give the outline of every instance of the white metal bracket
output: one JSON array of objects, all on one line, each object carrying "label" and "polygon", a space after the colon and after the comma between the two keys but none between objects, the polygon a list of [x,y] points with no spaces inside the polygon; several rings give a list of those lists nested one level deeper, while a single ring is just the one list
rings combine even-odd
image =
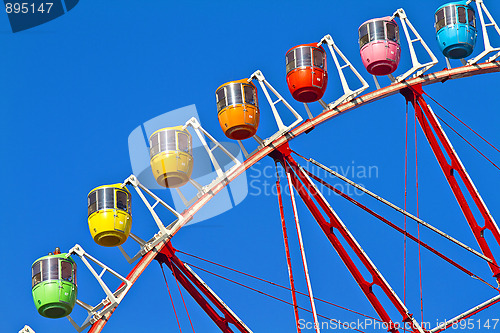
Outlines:
[{"label": "white metal bracket", "polygon": [[[486,62],[490,62],[496,60],[500,55],[500,47],[492,47],[490,41],[487,29],[488,27],[493,26],[500,37],[500,29],[491,15],[483,1],[484,0],[468,0],[467,5],[474,1],[476,4],[478,14],[482,28],[483,39],[484,45],[484,51],[474,58],[467,62],[468,65],[476,64],[476,63],[487,55],[493,52],[498,52],[489,58],[488,58]],[[483,14],[483,10],[488,18],[490,23],[486,23]]]},{"label": "white metal bracket", "polygon": [[[272,110],[275,119],[278,126],[278,131],[269,138],[263,141],[263,146],[268,144],[278,137],[287,132],[301,122],[303,119],[293,108],[272,86],[265,78],[263,74],[259,69],[252,74],[248,80],[249,82],[254,79],[258,80],[261,87]],[[292,113],[296,119],[291,125],[285,126],[276,108],[276,103],[282,102]],[[276,101],[273,101],[267,89],[268,87],[274,95],[278,98]]]},{"label": "white metal bracket", "polygon": [[[84,251],[80,245],[77,244],[69,250],[67,256],[75,254],[78,255],[96,279],[105,293],[107,297],[97,305],[93,307],[81,301],[77,300],[77,304],[84,308],[88,313],[88,315],[84,322],[81,326],[77,324],[70,315],[66,316],[77,331],[81,332],[101,318],[104,315],[112,311],[122,300],[122,294],[125,294],[132,285],[131,282],[107,266]],[[122,283],[121,287],[113,293],[103,281],[102,276],[107,272],[108,272],[123,282]],[[103,269],[99,275],[94,268],[89,262],[89,260],[99,266]]]},{"label": "white metal bracket", "polygon": [[[134,175],[131,175],[123,182],[122,187],[128,185],[132,185],[150,212],[159,229],[159,232],[146,242],[132,233],[130,235],[131,238],[140,245],[141,249],[131,258],[125,251],[122,246],[117,246],[127,261],[131,264],[141,257],[162,241],[170,239],[172,232],[170,227],[165,227],[155,210],[156,207],[159,203],[176,216],[175,224],[183,221],[183,216],[171,207],[151,191],[142,185]],[[152,206],[145,196],[143,191],[154,199],[155,203]]]},{"label": "white metal bracket", "polygon": [[309,119],[313,119],[313,116],[311,112],[307,103],[303,103],[306,110],[307,114],[309,118]]},{"label": "white metal bracket", "polygon": [[258,146],[252,153],[248,153],[243,144],[241,141],[242,140],[237,140],[238,143],[245,157],[246,158],[247,158],[253,154],[258,151],[263,147],[264,147],[264,142],[261,138],[256,135],[255,134],[252,138],[257,142]]},{"label": "white metal bracket", "polygon": [[155,239],[157,235],[156,235],[151,239],[149,241],[145,241],[143,240],[139,237],[132,233],[130,233],[129,237],[133,240],[138,243],[141,248],[133,257],[130,257],[126,252],[120,244],[118,248],[129,264],[131,264],[141,257],[146,253],[147,253],[146,248],[146,244],[154,242]]},{"label": "white metal bracket", "polygon": [[[175,189],[186,207],[190,206],[193,203],[209,190],[215,184],[226,178],[226,176],[233,168],[237,167],[242,163],[235,157],[221,144],[203,128],[197,119],[193,117],[187,121],[183,127],[184,131],[188,126],[192,127],[207,153],[218,176],[209,184],[203,186],[192,179],[188,180],[198,191],[195,197],[189,200],[184,195],[179,188]],[[223,170],[217,160],[213,153],[216,148],[218,148],[231,159],[234,165],[226,171]],[[206,138],[208,138],[214,146],[210,148]]]},{"label": "white metal bracket", "polygon": [[[330,34],[325,35],[317,45],[318,47],[323,43],[327,44],[327,45],[335,63],[341,82],[344,93],[342,96],[332,103],[328,104],[328,109],[332,109],[341,104],[347,102],[351,100],[360,94],[369,87],[368,83],[364,79],[344,55],[334,42]],[[362,87],[355,90],[351,90],[344,75],[343,69],[348,68],[356,75],[356,77],[361,81]],[[341,57],[345,64],[341,66],[337,57],[336,53]],[[311,118],[310,110],[304,102],[309,116]]]},{"label": "white metal bracket", "polygon": [[[446,63],[448,69],[452,69],[451,62],[450,64],[450,59],[447,57],[445,57]],[[463,59],[460,59],[461,62],[463,66],[466,66],[467,65],[467,61],[466,63],[465,59],[461,58]]]},{"label": "white metal bracket", "polygon": [[[409,20],[404,10],[400,7],[392,16],[392,18],[399,17],[409,46],[411,59],[412,63],[412,67],[408,71],[401,75],[395,78],[395,82],[400,82],[404,80],[414,73],[414,78],[419,76],[428,70],[438,62],[438,60],[414,27]],[[413,44],[416,42],[420,42],[423,47],[430,57],[432,61],[422,64],[419,62]],[[415,39],[411,39],[408,29],[409,27],[416,37]]]},{"label": "white metal bracket", "polygon": [[432,333],[439,332],[443,331],[449,325],[459,322],[465,318],[469,317],[473,314],[478,312],[483,309],[492,305],[500,300],[500,295],[498,295],[485,302],[461,314],[450,320],[444,322],[433,329],[429,330],[428,332]]},{"label": "white metal bracket", "polygon": [[[121,253],[130,264],[134,262],[155,247],[155,246],[164,241],[168,242],[174,233],[186,223],[185,219],[181,214],[171,207],[151,191],[141,184],[135,175],[131,175],[122,183],[122,187],[128,185],[132,185],[150,212],[160,231],[149,240],[145,241],[131,232],[130,238],[139,244],[140,250],[133,256],[128,255],[122,246],[118,246]],[[185,198],[181,191],[177,191],[186,206],[187,206],[200,197],[215,183],[222,180],[231,169],[225,172],[222,170],[213,153],[216,148],[220,148],[235,164],[233,168],[238,166],[242,163],[236,158],[223,146],[206,131],[201,126],[196,118],[190,118],[183,127],[184,131],[189,125],[193,128],[207,152],[217,173],[218,177],[204,188],[194,180],[189,181],[198,191],[197,196],[190,201]],[[176,220],[166,227],[162,222],[154,209],[159,203],[176,216]],[[143,191],[155,200],[154,204],[149,203]],[[214,147],[210,148],[207,143],[205,136],[214,143]]]},{"label": "white metal bracket", "polygon": [[24,328],[19,331],[19,333],[35,333],[31,327],[27,325],[25,325]]},{"label": "white metal bracket", "polygon": [[180,189],[181,188],[174,188],[186,207],[188,207],[196,201],[204,192],[203,186],[201,185],[197,182],[192,179],[189,179],[189,183],[194,186],[197,190],[198,191],[196,196],[195,196],[189,200],[186,199],[186,198]]},{"label": "white metal bracket", "polygon": [[[220,148],[232,161],[235,165],[233,167],[239,166],[242,163],[235,157],[222,145],[203,128],[197,119],[193,117],[194,118],[189,119],[183,127],[183,131],[189,126],[191,126],[200,140],[208,154],[218,176],[217,180],[225,177],[225,172],[221,168],[214,155],[213,152],[216,148]],[[206,140],[205,141],[205,136],[215,145],[211,148],[209,147]]]}]

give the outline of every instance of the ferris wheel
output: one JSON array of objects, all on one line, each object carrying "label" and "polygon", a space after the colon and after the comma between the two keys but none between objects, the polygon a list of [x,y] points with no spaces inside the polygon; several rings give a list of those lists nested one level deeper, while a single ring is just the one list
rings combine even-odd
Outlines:
[{"label": "ferris wheel", "polygon": [[[286,82],[293,98],[304,105],[307,120],[277,91],[259,69],[246,78],[223,83],[215,92],[218,118],[221,129],[228,138],[237,141],[246,159],[240,160],[204,128],[195,117],[183,123],[157,129],[149,138],[151,170],[158,185],[177,190],[188,208],[182,212],[177,211],[132,175],[120,183],[95,187],[88,195],[88,225],[93,240],[103,247],[118,247],[128,262],[135,266],[125,277],[87,252],[78,244],[65,253],[58,249],[35,261],[32,266],[32,294],[38,311],[43,317],[56,318],[67,317],[77,331],[101,332],[119,305],[151,262],[155,260],[170,269],[176,282],[181,285],[222,332],[252,332],[237,313],[198,275],[193,267],[179,258],[179,254],[192,256],[173,247],[171,238],[192,219],[197,212],[228,185],[265,157],[272,157],[276,166],[277,206],[280,216],[288,270],[289,286],[280,286],[290,292],[291,300],[282,300],[291,306],[297,332],[301,332],[299,311],[311,313],[315,332],[321,332],[320,317],[329,319],[318,312],[316,306],[319,298],[313,295],[296,201],[299,196],[379,317],[368,317],[390,332],[441,332],[500,302],[498,294],[433,327],[424,327],[412,313],[420,309],[408,309],[403,298],[398,295],[348,228],[347,217],[343,219],[321,190],[327,188],[403,235],[406,241],[411,241],[453,267],[491,288],[493,293],[500,292],[500,267],[491,248],[500,245],[500,230],[442,127],[445,123],[431,108],[427,101],[434,100],[422,87],[436,83],[500,71],[500,47],[492,47],[489,37],[490,32],[500,35],[500,29],[482,0],[449,2],[435,11],[436,36],[447,65],[446,69],[425,75],[438,61],[402,8],[389,16],[368,20],[359,27],[360,56],[367,71],[373,75],[376,90],[363,94],[369,86],[329,34],[315,42],[293,47],[286,52]],[[414,109],[416,118],[478,244],[480,251],[438,228],[433,222],[423,219],[329,167],[324,162],[308,157],[306,152],[293,150],[293,140],[331,119],[372,102],[400,93]],[[433,233],[481,260],[489,267],[493,278],[479,276],[408,231],[337,188],[311,171],[312,166],[358,190]],[[101,286],[106,296],[103,301],[94,306],[77,299],[77,264],[73,257],[78,256]],[[143,240],[132,232],[132,188],[149,211],[159,231],[148,240]],[[209,184],[201,184],[191,178],[196,157],[193,153],[193,134],[200,141],[217,175]],[[289,228],[297,230],[297,239],[307,292],[301,293],[295,287],[296,276],[292,267],[289,239]],[[279,130],[266,139],[257,136],[262,100],[268,103]],[[343,94],[331,103],[322,101],[329,80],[328,53],[340,78]],[[412,67],[395,77],[402,51],[400,36],[407,41]],[[288,188],[294,219],[292,224],[286,222],[283,202]],[[89,313],[85,321],[79,325],[70,315],[77,304]],[[475,49],[478,29],[482,31],[484,51],[472,59],[465,61]],[[104,283],[103,275],[107,273],[120,280],[120,285],[114,292]],[[141,248],[135,255],[128,254],[122,246],[127,241],[136,242]],[[191,186],[197,190],[197,195],[188,201],[181,192],[182,186]],[[283,105],[295,120],[286,125],[277,105]],[[431,60],[422,63],[415,50],[415,44],[420,44]],[[173,220],[166,224],[159,216],[158,209],[165,209],[173,215]],[[323,111],[314,117],[309,105],[317,101]],[[301,307],[297,301],[298,294],[309,299],[310,308]],[[390,84],[382,88],[379,81],[380,76],[389,76]],[[231,167],[221,166],[220,153],[230,160]],[[348,82],[345,71],[350,72],[359,82]],[[452,67],[450,59],[460,60],[462,67]],[[484,237],[485,233],[492,233],[493,239]],[[94,269],[96,265],[103,269],[100,273]]]}]

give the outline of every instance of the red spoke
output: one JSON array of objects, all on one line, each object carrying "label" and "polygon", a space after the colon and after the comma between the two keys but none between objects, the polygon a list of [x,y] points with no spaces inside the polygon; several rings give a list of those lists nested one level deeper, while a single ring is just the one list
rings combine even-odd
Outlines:
[{"label": "red spoke", "polygon": [[[418,145],[417,122],[417,117],[415,112],[414,124],[415,144],[415,164],[416,180],[415,178],[416,184],[416,216],[419,217],[419,184],[418,161]],[[418,247],[419,265],[419,272],[420,294],[421,317],[421,321],[424,322],[423,305],[423,294],[422,271],[422,265],[421,248],[421,244],[419,243]],[[420,224],[417,224],[418,240],[420,241]]]},{"label": "red spoke", "polygon": [[500,170],[500,167],[491,160],[477,148],[457,131],[452,127],[444,120],[436,114],[436,117],[448,127],[463,140],[477,152],[497,169]]},{"label": "red spoke", "polygon": [[[286,290],[291,291],[291,289],[285,286],[280,285],[271,281],[266,280],[252,275],[220,264],[214,262],[182,251],[178,250],[176,251],[180,253],[197,259],[206,262],[220,267],[240,274],[269,284]],[[382,321],[374,317],[369,316],[361,313],[339,305],[333,303],[316,297],[313,298],[320,302],[322,302],[358,315],[380,322]],[[307,293],[296,291],[296,293],[307,297]]]},{"label": "red spoke", "polygon": [[[404,189],[404,210],[407,211],[407,191],[408,157],[408,102],[406,102],[405,133],[405,166]],[[407,229],[407,217],[405,214],[404,219],[404,232],[405,230],[404,237],[404,290],[403,301],[406,306],[406,298],[407,276],[407,237],[406,233]],[[404,332],[406,332],[406,328],[404,328]]]},{"label": "red spoke", "polygon": [[[442,128],[435,113],[431,110],[423,98],[423,91],[421,85],[416,85],[409,88],[401,90],[401,94],[403,94],[408,101],[412,102],[414,108],[419,122],[435,156],[468,223],[484,255],[490,259],[489,266],[495,278],[500,282],[500,269],[497,264],[496,260],[487,241],[483,236],[486,229],[492,232],[497,244],[500,244],[500,231],[490,212],[448,138]],[[482,219],[484,219],[484,227],[480,226],[467,199],[466,194],[472,199],[474,206],[478,209]],[[461,189],[458,179],[460,179],[465,187],[465,191]],[[447,156],[451,160],[451,165],[446,159]]]},{"label": "red spoke", "polygon": [[317,333],[320,333],[315,304],[312,290],[312,286],[310,280],[308,268],[302,236],[298,215],[295,199],[294,193],[294,189],[290,173],[292,171],[285,169],[286,171],[291,202],[293,211],[298,242],[301,255],[302,264],[308,292],[308,295],[315,325],[315,329]]},{"label": "red spoke", "polygon": [[493,286],[484,280],[446,256],[433,248],[427,244],[421,241],[417,238],[383,217],[362,204],[347,195],[326,182],[321,179],[310,172],[304,169],[304,172],[314,179],[344,198],[356,205],[391,227],[397,231],[405,235],[410,239],[417,243],[441,258],[454,266],[473,278],[478,280],[484,283],[490,287],[500,292],[500,289]]},{"label": "red spoke", "polygon": [[187,316],[189,320],[190,324],[192,328],[193,333],[195,333],[194,327],[190,317],[189,312],[187,307],[181,290],[179,284],[175,271],[174,269],[173,271],[172,271],[177,285],[181,298],[183,302],[184,307],[186,311]]},{"label": "red spoke", "polygon": [[284,215],[284,212],[282,200],[282,196],[280,182],[280,178],[278,172],[278,168],[277,163],[275,163],[276,171],[276,177],[277,195],[279,204],[279,208],[281,220],[282,229],[285,248],[287,263],[288,271],[289,275],[290,287],[292,294],[292,299],[294,307],[294,313],[296,324],[297,332],[300,333],[301,331],[299,323],[298,305],[297,304],[296,293],[293,275],[292,265],[289,247],[287,231]]},{"label": "red spoke", "polygon": [[474,130],[459,118],[448,109],[442,105],[436,100],[426,93],[424,91],[423,93],[433,101],[447,112],[456,119],[467,128],[475,134],[485,142],[497,151],[500,152],[500,149],[499,149]]},{"label": "red spoke", "polygon": [[[215,276],[237,285],[258,293],[276,300],[289,305],[294,306],[294,304],[282,299],[264,292],[254,288],[248,286],[228,278],[218,274],[212,272],[197,266],[188,263],[190,266],[198,269],[207,273]],[[318,316],[333,322],[340,324],[342,324],[340,321],[330,318],[320,314],[318,314]],[[312,313],[312,311],[306,308],[305,308],[298,306],[298,308],[302,310],[307,312]],[[349,327],[352,330],[359,332],[364,333],[364,332],[355,328]]]},{"label": "red spoke", "polygon": [[167,288],[168,292],[172,305],[173,310],[176,318],[179,329],[180,332],[182,333],[181,325],[180,324],[175,307],[175,305],[171,294],[167,280],[165,274],[162,263],[160,263],[160,265],[163,275]]}]

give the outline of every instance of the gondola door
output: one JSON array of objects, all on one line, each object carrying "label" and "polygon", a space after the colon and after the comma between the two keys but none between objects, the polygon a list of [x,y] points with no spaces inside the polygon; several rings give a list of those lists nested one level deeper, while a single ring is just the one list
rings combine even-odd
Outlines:
[{"label": "gondola door", "polygon": [[64,260],[59,260],[60,266],[59,294],[59,301],[66,303],[71,304],[75,286],[73,282],[74,279],[73,274],[73,266],[71,262]]},{"label": "gondola door", "polygon": [[251,107],[251,105],[256,106],[257,101],[256,100],[256,96],[255,89],[253,86],[245,84],[243,87],[243,93],[245,101],[244,108],[244,118],[245,124],[256,127],[258,124],[258,111],[254,108]]},{"label": "gondola door", "polygon": [[176,155],[177,163],[177,172],[187,173],[189,162],[190,156],[186,154],[190,154],[190,144],[189,140],[190,140],[189,136],[179,131],[176,131],[177,151]]},{"label": "gondola door", "polygon": [[457,7],[457,14],[458,21],[457,28],[458,42],[461,43],[471,43],[468,39],[469,32],[468,34],[469,27],[467,25],[467,12],[465,7],[459,7],[461,6]]},{"label": "gondola door", "polygon": [[312,51],[313,58],[312,77],[312,85],[321,89],[324,85],[325,83],[324,76],[324,71],[319,69],[320,68],[324,69],[324,56],[322,52],[318,49],[311,49]]}]

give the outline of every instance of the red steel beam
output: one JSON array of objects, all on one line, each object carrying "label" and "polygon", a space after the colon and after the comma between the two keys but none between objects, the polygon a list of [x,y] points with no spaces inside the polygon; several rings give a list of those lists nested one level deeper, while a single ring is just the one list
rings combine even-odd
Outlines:
[{"label": "red steel beam", "polygon": [[499,291],[500,289],[494,287],[485,281],[481,278],[432,247],[406,231],[367,207],[344,193],[328,183],[306,170],[303,170],[307,175],[320,183],[334,192],[365,211],[397,231],[406,236],[410,239],[428,250],[434,254],[447,262],[460,270],[471,277],[478,280]]},{"label": "red steel beam", "polygon": [[[449,80],[457,79],[491,73],[500,72],[500,62],[493,62],[477,64],[473,66],[466,66],[448,69],[396,83],[358,97],[348,102],[342,104],[333,109],[327,110],[310,120],[305,121],[285,135],[279,137],[270,144],[258,151],[241,164],[238,168],[201,197],[182,214],[187,223],[194,215],[200,209],[218,193],[241,174],[269,154],[275,149],[285,144],[290,140],[302,134],[307,133],[317,126],[338,116],[365,105],[398,93],[403,89],[409,86],[434,84],[439,82],[443,83]],[[126,277],[133,285],[154,258],[156,251],[160,250],[165,246],[166,242],[162,242],[144,256]],[[100,333],[114,312],[116,308],[96,320],[92,325],[88,333]],[[117,295],[122,296],[127,292],[122,292]],[[119,290],[124,285],[120,285],[117,290]]]},{"label": "red steel beam", "polygon": [[[460,207],[484,255],[493,261],[488,263],[493,275],[500,284],[500,270],[489,245],[484,236],[484,230],[490,230],[499,246],[500,244],[500,231],[486,205],[465,169],[452,145],[438,121],[434,113],[429,107],[423,98],[423,91],[421,85],[417,85],[412,87],[401,90],[401,94],[412,104],[415,110],[418,121],[443,172]],[[480,213],[482,218],[483,226],[480,226],[474,215],[464,192],[459,185],[456,174],[460,177],[467,191]],[[448,163],[446,156],[450,159],[451,164]]]},{"label": "red steel beam", "polygon": [[[270,144],[262,148],[252,155],[222,181],[217,184],[201,197],[182,214],[187,223],[194,215],[199,210],[219,192],[245,171],[268,155],[275,149],[285,144],[290,140],[298,136],[309,132],[314,128],[319,125],[338,116],[365,105],[398,93],[403,89],[409,86],[420,85],[428,85],[446,81],[456,79],[491,73],[500,72],[500,62],[488,62],[479,64],[448,69],[396,83],[358,97],[348,102],[342,104],[333,109],[328,110],[321,113],[312,119],[305,121],[293,129],[285,135],[279,137]],[[151,262],[158,251],[162,249],[167,242],[162,242],[145,254],[127,276],[127,280],[134,284]],[[116,308],[103,316],[98,318],[92,325],[88,333],[100,333],[116,309]],[[119,296],[125,296],[126,291],[118,293]],[[119,290],[124,285],[120,285],[117,290]],[[179,228],[174,233],[178,233]]]},{"label": "red steel beam", "polygon": [[[303,201],[342,260],[382,320],[387,326],[389,331],[393,333],[399,332],[398,325],[393,322],[383,306],[373,291],[373,285],[377,285],[381,287],[384,292],[403,317],[402,321],[406,323],[411,323],[413,332],[425,332],[415,320],[372,262],[324,198],[316,189],[314,185],[300,169],[298,165],[290,155],[290,150],[288,145],[284,145],[271,154],[274,159],[282,164],[286,171],[290,174],[294,188],[296,189]],[[372,283],[366,280],[335,234],[333,229],[337,229],[372,276]],[[324,217],[312,198],[317,201],[330,220],[329,223]],[[306,189],[310,191],[313,197],[311,197]]]},{"label": "red steel beam", "polygon": [[289,247],[288,237],[283,208],[282,195],[280,183],[280,179],[278,171],[278,167],[276,163],[276,178],[277,194],[279,206],[283,236],[287,262],[288,271],[293,304],[297,333],[301,333],[299,321],[298,306],[296,297],[296,293],[292,267],[291,257]]},{"label": "red steel beam", "polygon": [[[177,279],[193,298],[214,322],[224,333],[235,333],[228,325],[233,324],[236,328],[238,332],[247,333],[252,333],[233,312],[228,310],[227,306],[217,297],[213,293],[204,283],[198,279],[175,254],[176,251],[169,242],[160,252],[155,259],[170,268]],[[223,315],[221,317],[215,308],[217,308]]]}]

